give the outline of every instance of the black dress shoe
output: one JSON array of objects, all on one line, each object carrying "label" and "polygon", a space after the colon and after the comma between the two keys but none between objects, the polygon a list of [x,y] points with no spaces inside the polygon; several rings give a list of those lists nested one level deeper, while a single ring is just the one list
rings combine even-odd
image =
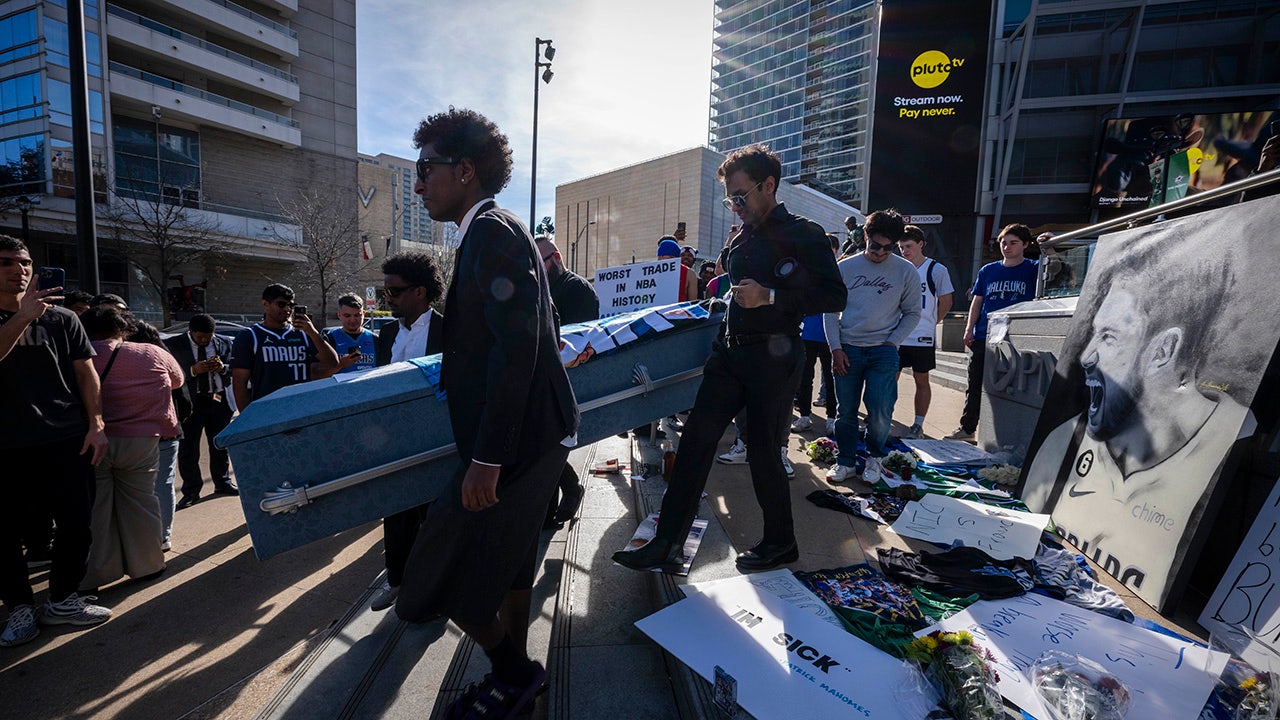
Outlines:
[{"label": "black dress shoe", "polygon": [[784,564],[798,560],[799,555],[797,544],[793,540],[787,543],[768,543],[762,542],[737,556],[736,563],[738,568],[747,571],[755,571],[768,570]]},{"label": "black dress shoe", "polygon": [[239,496],[238,486],[233,485],[226,485],[222,486],[215,487],[215,495]]},{"label": "black dress shoe", "polygon": [[197,496],[191,496],[183,496],[178,502],[176,506],[178,510],[189,508],[199,502],[200,498]]},{"label": "black dress shoe", "polygon": [[566,523],[572,519],[576,513],[583,497],[584,491],[583,487],[580,483],[563,492],[562,497],[554,516],[554,521],[561,524]]},{"label": "black dress shoe", "polygon": [[645,545],[633,551],[619,551],[614,553],[612,557],[613,561],[628,568],[636,570],[649,570],[657,568],[664,572],[676,572],[682,569],[683,565],[680,556],[680,548],[669,540],[654,538]]}]

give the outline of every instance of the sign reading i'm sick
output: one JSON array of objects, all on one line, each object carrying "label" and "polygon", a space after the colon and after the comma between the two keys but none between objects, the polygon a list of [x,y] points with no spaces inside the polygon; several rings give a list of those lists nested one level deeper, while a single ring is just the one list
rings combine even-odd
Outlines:
[{"label": "sign reading i'm sick", "polygon": [[680,273],[680,264],[677,258],[664,259],[596,270],[594,288],[599,299],[600,316],[604,318],[638,309],[678,302]]}]

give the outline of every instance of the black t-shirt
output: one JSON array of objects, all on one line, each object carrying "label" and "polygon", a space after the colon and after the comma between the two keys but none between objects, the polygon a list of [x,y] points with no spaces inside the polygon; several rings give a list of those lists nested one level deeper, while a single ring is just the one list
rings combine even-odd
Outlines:
[{"label": "black t-shirt", "polygon": [[[96,355],[76,314],[61,307],[50,307],[39,319],[29,325],[17,344],[0,363],[0,448],[7,449],[26,447],[60,440],[87,433],[88,426],[72,361],[91,358]],[[9,322],[15,313],[0,309],[0,325]]]},{"label": "black t-shirt", "polygon": [[250,328],[239,333],[234,341],[231,365],[233,369],[238,368],[251,370],[249,383],[251,400],[257,400],[281,388],[311,380],[310,368],[312,363],[317,361],[317,349],[307,335],[289,325],[281,332],[273,331],[257,322]]}]

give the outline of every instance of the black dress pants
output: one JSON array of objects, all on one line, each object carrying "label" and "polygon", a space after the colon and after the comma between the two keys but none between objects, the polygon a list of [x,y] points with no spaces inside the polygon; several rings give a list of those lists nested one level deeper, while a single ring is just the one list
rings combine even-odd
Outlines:
[{"label": "black dress pants", "polygon": [[972,353],[969,360],[964,404],[960,423],[961,427],[970,432],[976,432],[980,417],[980,402],[983,389],[986,344],[985,339],[975,339],[971,347]]},{"label": "black dress pants", "polygon": [[214,401],[211,396],[193,395],[192,412],[182,424],[183,440],[179,445],[178,466],[181,482],[181,497],[199,497],[204,483],[199,465],[201,452],[200,443],[202,433],[206,436],[210,456],[209,465],[215,488],[226,487],[229,482],[229,462],[227,450],[214,446],[214,439],[232,419],[232,410],[224,400]]},{"label": "black dress pants", "polygon": [[720,440],[729,422],[745,407],[748,417],[746,444],[754,491],[763,515],[763,541],[771,543],[786,543],[795,539],[788,482],[778,448],[778,438],[786,436],[792,403],[806,356],[800,337],[774,336],[768,341],[740,347],[727,348],[717,345],[704,365],[703,379],[682,433],[670,483],[663,500],[657,536],[681,546],[692,525]]}]

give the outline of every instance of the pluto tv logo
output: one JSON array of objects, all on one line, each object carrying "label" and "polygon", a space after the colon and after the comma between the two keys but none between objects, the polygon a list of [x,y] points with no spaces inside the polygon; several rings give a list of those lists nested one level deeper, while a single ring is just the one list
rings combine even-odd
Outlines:
[{"label": "pluto tv logo", "polygon": [[952,58],[940,51],[930,50],[922,53],[915,58],[911,65],[910,72],[911,79],[916,86],[925,89],[936,88],[946,81],[953,69],[961,68],[965,62],[965,58]]}]

